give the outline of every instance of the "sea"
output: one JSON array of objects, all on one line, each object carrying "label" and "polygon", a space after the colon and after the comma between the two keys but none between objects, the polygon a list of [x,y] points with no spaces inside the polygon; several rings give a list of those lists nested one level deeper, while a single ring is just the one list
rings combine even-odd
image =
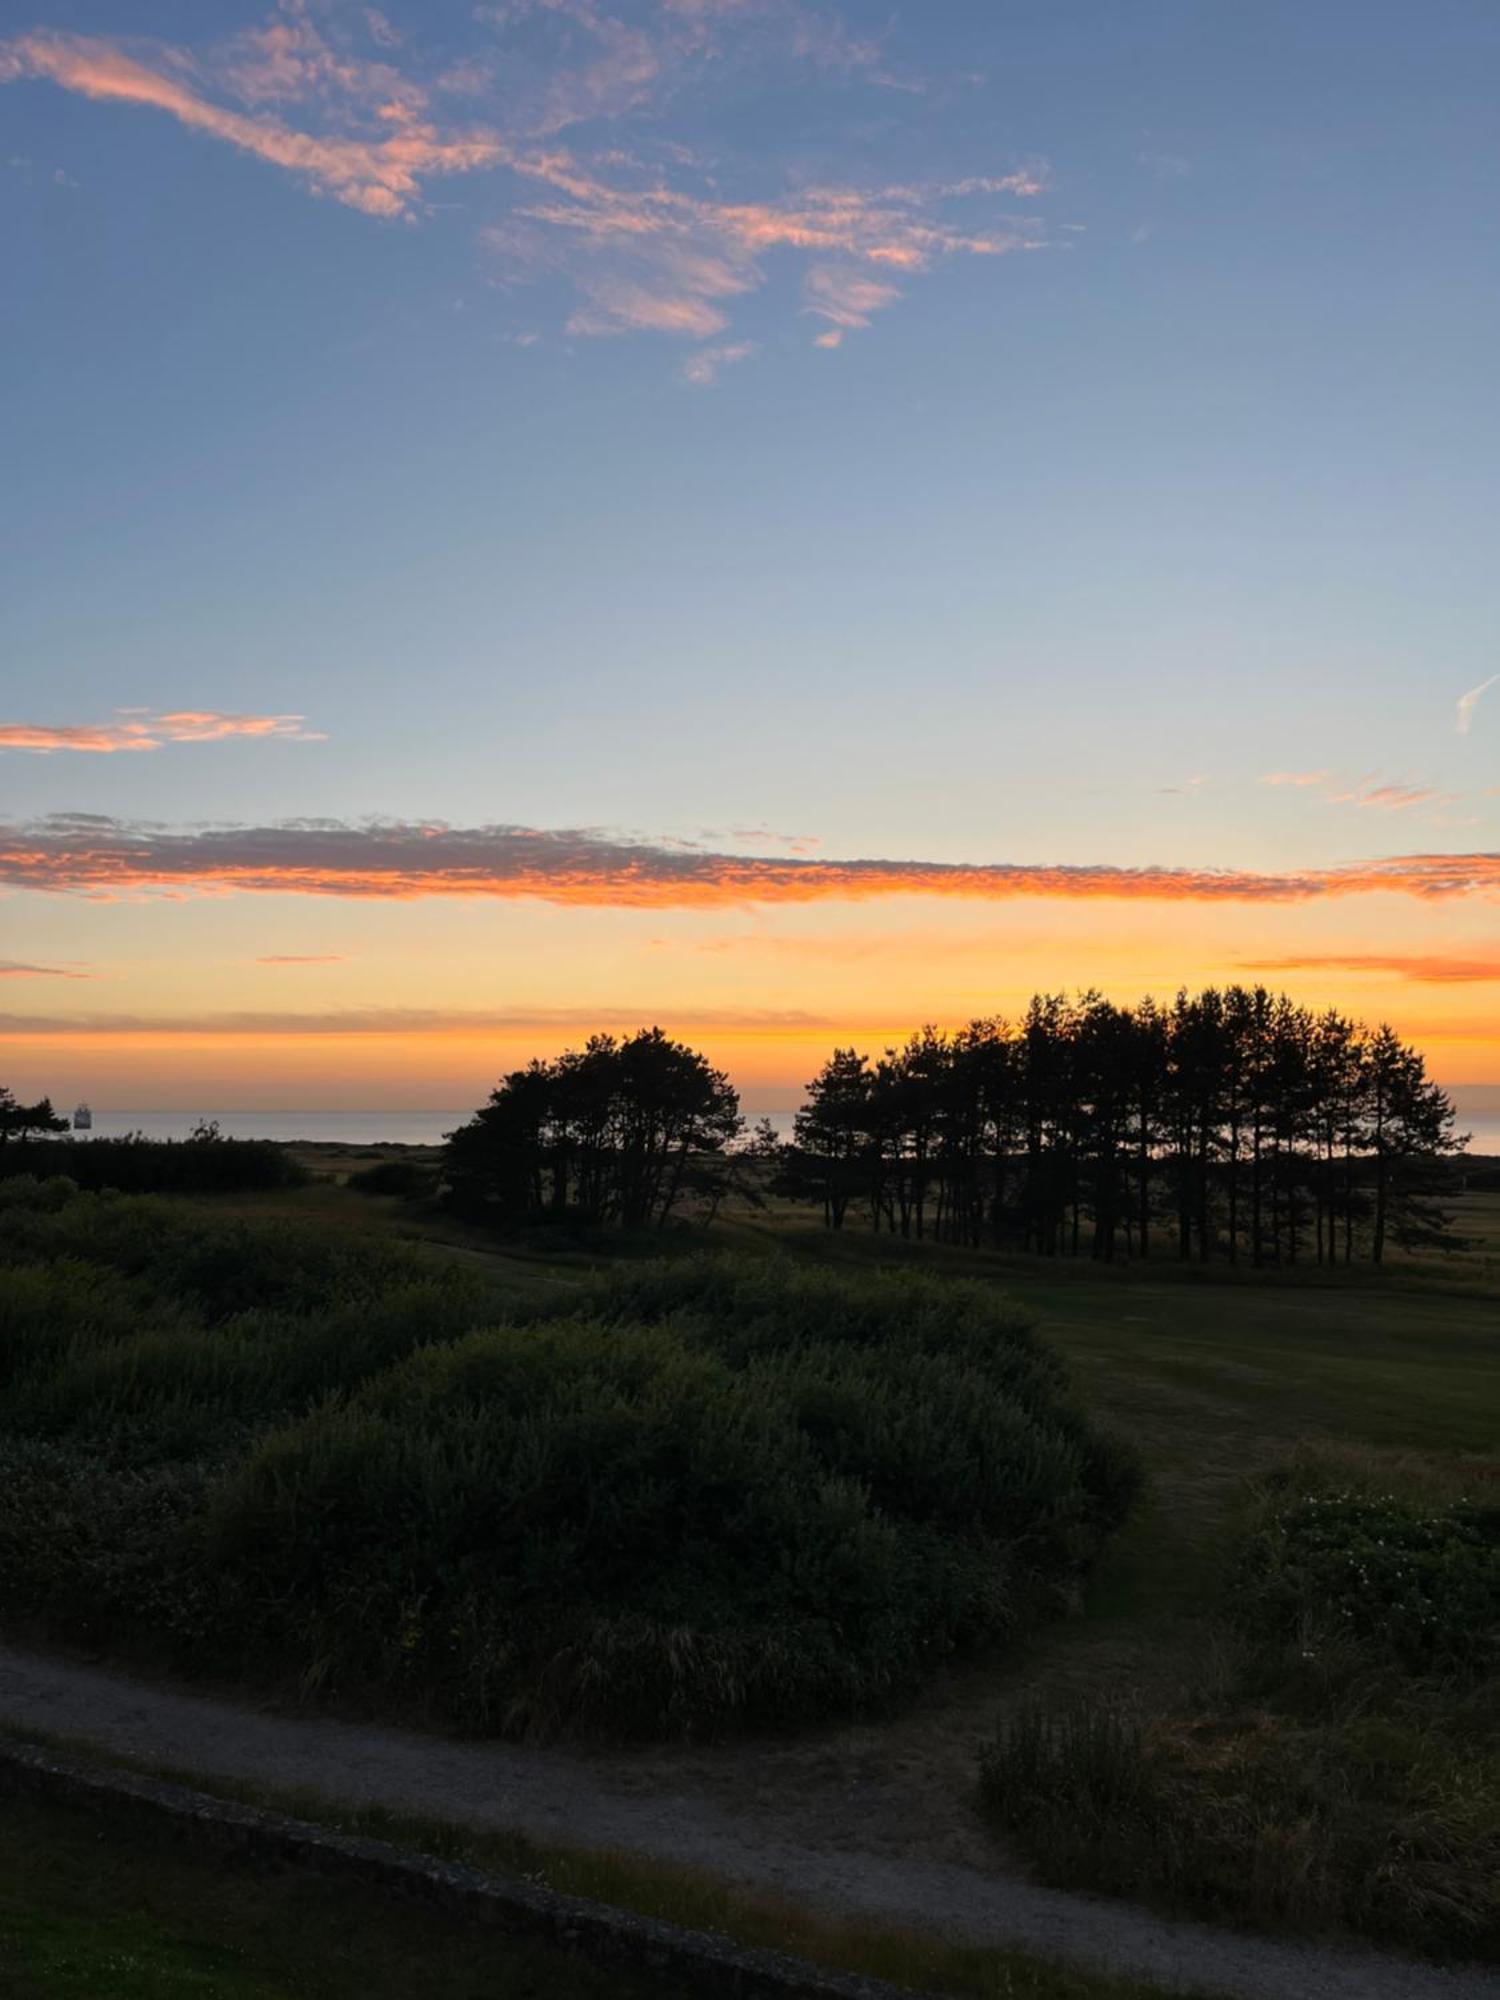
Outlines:
[{"label": "sea", "polygon": [[[426,1109],[320,1109],[252,1110],[230,1108],[134,1109],[94,1106],[92,1136],[113,1137],[137,1132],[151,1138],[184,1138],[199,1122],[215,1122],[226,1137],[343,1144],[364,1147],[394,1144],[434,1145],[473,1115],[473,1106]],[[1458,1131],[1471,1133],[1471,1153],[1500,1156],[1500,1085],[1453,1086],[1450,1091],[1458,1112]],[[751,1125],[768,1116],[780,1136],[790,1137],[797,1107],[750,1108],[745,1115]]]}]

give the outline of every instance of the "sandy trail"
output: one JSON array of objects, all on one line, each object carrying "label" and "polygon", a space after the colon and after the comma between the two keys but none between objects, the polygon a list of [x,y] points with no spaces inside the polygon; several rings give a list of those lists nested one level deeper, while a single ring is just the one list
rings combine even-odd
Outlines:
[{"label": "sandy trail", "polygon": [[[830,1797],[797,1802],[744,1799],[730,1807],[701,1778],[712,1757],[607,1756],[452,1740],[382,1727],[252,1708],[44,1655],[0,1646],[0,1716],[22,1727],[87,1737],[108,1750],[199,1774],[313,1788],[332,1798],[678,1861],[797,1900],[824,1912],[852,1913],[935,1929],[951,1939],[1012,1945],[1178,1986],[1196,1986],[1256,2000],[1500,2000],[1500,1974],[1476,1970],[1446,1971],[1370,1952],[1287,1943],[1159,1918],[1129,1904],[1037,1887],[992,1865],[934,1855],[917,1830],[907,1852],[895,1852],[873,1774],[870,1789],[847,1774],[802,1772],[803,1785],[835,1787]],[[859,1827],[867,1820],[882,1826],[875,1843],[861,1844]],[[789,1830],[810,1825],[822,1831],[813,1843]]]}]

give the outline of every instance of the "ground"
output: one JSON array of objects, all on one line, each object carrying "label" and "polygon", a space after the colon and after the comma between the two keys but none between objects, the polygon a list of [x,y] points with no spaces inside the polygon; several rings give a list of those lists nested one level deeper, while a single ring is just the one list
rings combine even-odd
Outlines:
[{"label": "ground", "polygon": [[[1466,1197],[1459,1220],[1473,1247],[1457,1255],[1354,1270],[1251,1273],[1157,1262],[1116,1270],[899,1244],[854,1232],[834,1238],[788,1214],[729,1219],[720,1234],[742,1245],[858,1262],[900,1257],[991,1279],[1028,1305],[1070,1361],[1087,1402],[1142,1447],[1152,1479],[1146,1501],[1101,1566],[1075,1616],[1049,1628],[1020,1656],[976,1661],[947,1675],[900,1714],[782,1740],[594,1755],[589,1768],[624,1797],[694,1798],[791,1847],[895,1862],[904,1856],[1004,1874],[1013,1865],[976,1809],[977,1752],[1007,1704],[1070,1691],[1174,1686],[1194,1674],[1214,1635],[1207,1613],[1218,1584],[1220,1554],[1249,1480],[1302,1441],[1366,1444],[1420,1454],[1493,1454],[1500,1383],[1500,1193]],[[580,1251],[503,1248],[481,1232],[419,1207],[351,1192],[341,1178],[376,1155],[317,1148],[303,1154],[317,1178],[306,1189],[217,1202],[247,1214],[296,1214],[331,1230],[420,1236],[494,1273],[498,1293],[569,1290],[591,1261]]]}]

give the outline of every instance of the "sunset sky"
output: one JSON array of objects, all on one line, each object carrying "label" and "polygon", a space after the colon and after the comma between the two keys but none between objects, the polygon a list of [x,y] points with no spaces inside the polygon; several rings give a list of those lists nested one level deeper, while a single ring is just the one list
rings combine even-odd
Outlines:
[{"label": "sunset sky", "polygon": [[1207,0],[499,0],[499,4],[80,0],[11,0],[0,50],[4,521],[0,565],[0,1084],[114,1106],[421,1106],[471,1103],[506,1068],[602,1029],[661,1022],[726,1064],[754,1107],[787,1104],[836,1040],[873,1049],[916,1024],[1019,1009],[1032,990],[1098,986],[1118,999],[1243,978],[1397,1025],[1447,1083],[1500,1083],[1500,286],[1500,10],[1493,1]]}]

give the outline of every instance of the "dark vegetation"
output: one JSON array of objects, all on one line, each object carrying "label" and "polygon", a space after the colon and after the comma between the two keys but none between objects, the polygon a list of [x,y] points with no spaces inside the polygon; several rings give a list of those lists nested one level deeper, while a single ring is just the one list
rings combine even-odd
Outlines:
[{"label": "dark vegetation", "polygon": [[440,2000],[658,2000],[669,1989],[658,1978],[593,1967],[571,1953],[486,1928],[454,1923],[451,1917],[300,1871],[260,1869],[145,1830],[140,1823],[115,1828],[78,1808],[7,1798],[0,1814],[0,1990],[8,2000],[408,2000],[416,1992]]},{"label": "dark vegetation", "polygon": [[5,1159],[7,1149],[14,1143],[67,1131],[69,1120],[56,1112],[49,1096],[29,1105],[20,1102],[9,1089],[0,1086],[0,1163]]},{"label": "dark vegetation", "polygon": [[551,1062],[537,1061],[504,1079],[472,1121],[450,1135],[444,1166],[452,1204],[461,1214],[511,1225],[528,1220],[582,1221],[634,1230],[663,1227],[687,1200],[723,1192],[723,1152],[741,1128],[738,1098],[726,1077],[696,1052],[653,1028],[622,1040],[604,1034]]},{"label": "dark vegetation", "polygon": [[[149,1835],[140,1824],[118,1833],[76,1808],[13,1798],[0,1813],[0,1991],[10,2000],[403,2000],[418,1992],[432,2000],[659,2000],[687,1989],[667,1984],[666,1973],[632,1974],[502,1932],[300,1872],[268,1869]],[[1168,2000],[1155,1983],[1042,1960],[1024,1952],[946,1942],[932,1933],[815,1915],[803,1903],[732,1885],[682,1867],[625,1854],[540,1846],[525,1837],[236,1783],[213,1780],[206,1789],[402,1848],[538,1884],[680,1925],[953,2000]],[[1171,2000],[1195,2000],[1173,1984]]]},{"label": "dark vegetation", "polygon": [[348,1173],[347,1186],[364,1195],[393,1197],[406,1201],[417,1201],[431,1198],[437,1193],[439,1178],[437,1169],[421,1161],[397,1157],[378,1161],[367,1167]]},{"label": "dark vegetation", "polygon": [[420,1709],[488,1731],[585,1729],[653,1736],[839,1714],[911,1691],[950,1653],[1014,1636],[1061,1603],[1127,1509],[1139,1479],[1133,1454],[1100,1436],[1071,1403],[1058,1359],[990,1288],[908,1274],[863,1275],[711,1258],[647,1265],[573,1290],[567,1308],[503,1306],[485,1274],[393,1245],[234,1222],[150,1198],[81,1194],[67,1182],[7,1182],[0,1239],[0,1587],[11,1610],[97,1643],[153,1643],[184,1664],[249,1675],[272,1672],[381,1705]]},{"label": "dark vegetation", "polygon": [[1339,1264],[1447,1241],[1441,1196],[1455,1186],[1452,1104],[1426,1077],[1422,1057],[1383,1026],[1371,1032],[1333,1012],[1316,1015],[1264,990],[1233,987],[1125,1009],[1094,995],[1036,997],[1020,1023],[981,1019],[952,1035],[926,1028],[876,1062],[845,1048],[812,1081],[778,1180],[784,1193],[819,1203],[832,1230],[859,1219],[875,1230],[969,1246],[994,1245],[1046,1255],[1145,1256],[1168,1240],[1180,1259]]},{"label": "dark vegetation", "polygon": [[1006,1724],[985,1761],[984,1786],[994,1814],[1020,1839],[1048,1879],[1165,1901],[1198,1912],[1319,1928],[1340,1925],[1387,1943],[1445,1956],[1500,1956],[1500,1499],[1492,1460],[1437,1471],[1336,1452],[1301,1456],[1263,1485],[1229,1555],[1218,1613],[1222,1649],[1218,1669],[1193,1702],[1161,1709],[1105,1699],[1019,1714]]},{"label": "dark vegetation", "polygon": [[[65,1177],[82,1189],[151,1193],[225,1193],[299,1186],[306,1176],[286,1148],[269,1141],[226,1138],[213,1123],[196,1126],[186,1140],[154,1140],[137,1133],[115,1138],[91,1137],[86,1140],[36,1136],[40,1128],[30,1127],[0,1144],[0,1180],[19,1177],[42,1179]],[[58,1120],[54,1129],[66,1129],[66,1120]]]}]

